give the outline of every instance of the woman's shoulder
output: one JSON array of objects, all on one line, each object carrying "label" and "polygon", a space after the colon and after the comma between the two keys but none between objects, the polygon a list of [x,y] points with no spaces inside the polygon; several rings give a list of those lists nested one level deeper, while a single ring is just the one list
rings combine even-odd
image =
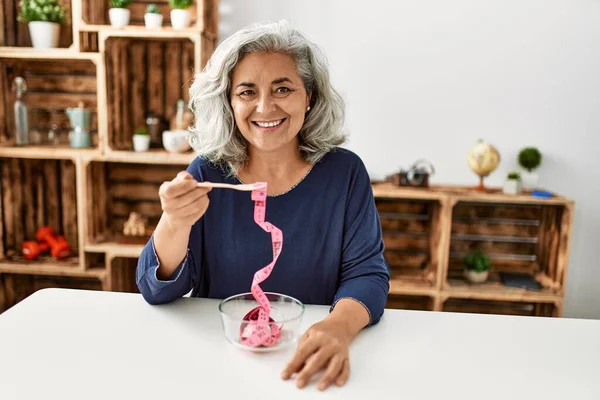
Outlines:
[{"label": "woman's shoulder", "polygon": [[349,174],[347,175],[366,174],[366,169],[363,161],[358,154],[348,149],[339,147],[335,147],[324,156],[319,162],[323,165],[328,172],[332,172],[332,170],[342,175]]}]

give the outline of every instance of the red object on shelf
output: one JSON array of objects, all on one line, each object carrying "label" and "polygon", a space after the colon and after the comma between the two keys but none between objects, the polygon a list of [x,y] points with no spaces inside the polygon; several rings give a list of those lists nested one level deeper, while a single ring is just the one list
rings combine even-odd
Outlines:
[{"label": "red object on shelf", "polygon": [[36,239],[40,242],[44,242],[49,245],[52,256],[58,259],[62,259],[71,256],[71,250],[69,245],[64,236],[58,236],[51,227],[46,226],[39,229],[36,234]]},{"label": "red object on shelf", "polygon": [[46,253],[49,249],[49,245],[44,242],[40,243],[33,241],[25,241],[22,245],[22,253],[24,257],[28,260],[34,260],[42,253]]}]

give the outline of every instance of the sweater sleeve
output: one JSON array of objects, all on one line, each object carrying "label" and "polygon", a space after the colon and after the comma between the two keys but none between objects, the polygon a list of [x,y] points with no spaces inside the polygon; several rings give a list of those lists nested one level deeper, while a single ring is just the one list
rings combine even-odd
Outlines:
[{"label": "sweater sleeve", "polygon": [[[187,294],[197,285],[197,281],[202,267],[200,263],[202,256],[198,254],[198,249],[191,251],[188,244],[187,254],[181,263],[170,277],[166,280],[162,280],[157,277],[157,272],[160,262],[154,246],[154,234],[144,247],[139,257],[136,272],[136,282],[139,290],[144,299],[150,304],[162,304],[170,302]],[[202,218],[192,227],[188,243],[202,243],[202,230],[203,220]],[[200,171],[195,161],[186,170],[198,181],[202,180]]]},{"label": "sweater sleeve", "polygon": [[347,199],[342,252],[341,281],[331,309],[332,311],[336,303],[343,298],[350,298],[359,302],[367,309],[370,318],[369,325],[378,323],[383,314],[389,290],[389,283],[390,275],[388,266],[383,255],[384,247],[380,222],[373,195],[369,177],[363,163],[359,162],[351,184],[349,195]]}]

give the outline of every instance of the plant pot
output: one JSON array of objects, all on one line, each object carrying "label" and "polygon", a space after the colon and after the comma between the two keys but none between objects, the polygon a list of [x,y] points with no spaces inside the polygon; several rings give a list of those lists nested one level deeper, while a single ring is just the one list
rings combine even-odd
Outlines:
[{"label": "plant pot", "polygon": [[147,13],[144,15],[145,25],[147,29],[155,29],[161,27],[163,22],[163,15],[161,14]]},{"label": "plant pot", "polygon": [[125,8],[109,8],[109,19],[112,27],[117,28],[123,28],[129,24],[130,16],[130,10]]},{"label": "plant pot", "polygon": [[509,179],[504,183],[503,192],[504,194],[515,195],[520,193],[521,191],[521,183],[519,180],[513,179]]},{"label": "plant pot", "polygon": [[143,152],[148,151],[150,143],[150,136],[148,135],[133,135],[133,139],[134,151],[137,152]]},{"label": "plant pot", "polygon": [[60,25],[61,24],[43,21],[28,22],[28,25],[33,48],[58,48],[60,32]]},{"label": "plant pot", "polygon": [[533,171],[531,172],[527,171],[523,171],[521,174],[522,188],[526,190],[533,190],[537,188],[538,181],[539,179],[539,175],[537,172]]},{"label": "plant pot", "polygon": [[489,270],[484,271],[480,272],[477,272],[473,270],[464,269],[463,274],[465,279],[470,282],[473,283],[482,283],[488,280]]},{"label": "plant pot", "polygon": [[177,30],[178,29],[184,29],[190,26],[191,20],[191,14],[189,10],[177,9],[172,9],[170,13],[172,27]]}]

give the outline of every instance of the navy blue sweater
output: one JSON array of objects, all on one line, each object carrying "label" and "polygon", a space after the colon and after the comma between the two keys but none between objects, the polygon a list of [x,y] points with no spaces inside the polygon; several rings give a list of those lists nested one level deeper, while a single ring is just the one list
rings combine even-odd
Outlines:
[{"label": "navy blue sweater", "polygon": [[[384,311],[389,288],[389,270],[383,256],[384,249],[379,218],[375,205],[368,174],[361,159],[349,150],[337,148],[322,158],[296,187],[284,194],[266,198],[266,220],[281,229],[283,234],[282,251],[269,278],[260,285],[263,290],[282,293],[296,298],[306,304],[331,305],[331,311],[339,299],[352,298],[363,304],[369,312],[371,326],[379,321]],[[138,288],[148,303],[157,304],[169,302],[190,292],[192,296],[222,299],[229,296],[249,291],[254,273],[271,262],[273,255],[270,235],[253,221],[254,204],[248,192],[214,188],[209,194],[210,204],[206,213],[192,228],[189,240],[187,256],[169,279],[163,282],[155,275],[159,264],[151,238],[145,246],[139,259],[136,276]],[[236,178],[228,178],[223,170],[198,157],[190,165],[187,170],[196,180],[240,184]]]}]

